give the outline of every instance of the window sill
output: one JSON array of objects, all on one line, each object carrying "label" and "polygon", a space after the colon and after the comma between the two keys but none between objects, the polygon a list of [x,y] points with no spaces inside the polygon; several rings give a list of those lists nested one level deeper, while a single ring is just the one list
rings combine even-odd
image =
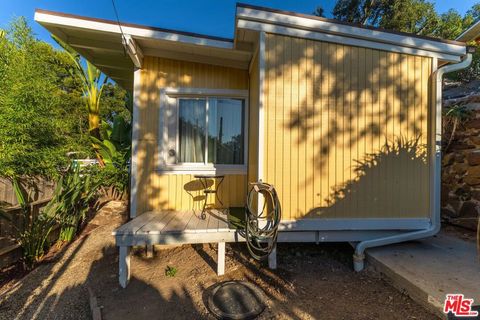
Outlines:
[{"label": "window sill", "polygon": [[162,166],[156,170],[157,173],[166,174],[201,174],[210,175],[221,174],[228,175],[226,174],[237,175],[247,175],[247,165],[214,165],[210,166],[202,165],[171,165],[169,166]]}]

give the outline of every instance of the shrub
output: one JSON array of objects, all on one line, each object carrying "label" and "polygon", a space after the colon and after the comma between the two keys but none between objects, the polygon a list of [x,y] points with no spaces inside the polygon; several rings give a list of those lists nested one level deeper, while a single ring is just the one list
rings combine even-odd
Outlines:
[{"label": "shrub", "polygon": [[100,132],[102,140],[92,137],[91,138],[97,150],[101,164],[101,168],[95,167],[89,168],[89,171],[95,181],[99,184],[101,193],[109,199],[121,200],[126,196],[129,184],[129,163],[131,152],[131,125],[121,115],[115,116],[112,124],[103,121]]},{"label": "shrub", "polygon": [[165,270],[165,275],[168,277],[175,277],[175,276],[177,272],[178,271],[176,267],[168,266],[167,266]]},{"label": "shrub", "polygon": [[61,228],[59,239],[61,241],[71,241],[75,235],[81,224],[85,219],[88,211],[97,193],[98,185],[91,178],[90,174],[83,171],[78,163],[73,162],[69,167],[65,173],[59,180],[52,200],[47,207],[47,212],[60,224]]},{"label": "shrub", "polygon": [[[25,269],[32,269],[34,266],[42,257],[49,244],[48,242],[48,238],[55,224],[55,219],[52,215],[47,214],[45,210],[35,215],[30,205],[23,189],[17,179],[12,179],[14,191],[21,210],[21,227],[17,227],[16,223],[11,223],[15,231],[14,237],[21,247],[23,251],[23,261]],[[10,216],[4,211],[0,209],[0,217],[11,222],[12,222]]]}]

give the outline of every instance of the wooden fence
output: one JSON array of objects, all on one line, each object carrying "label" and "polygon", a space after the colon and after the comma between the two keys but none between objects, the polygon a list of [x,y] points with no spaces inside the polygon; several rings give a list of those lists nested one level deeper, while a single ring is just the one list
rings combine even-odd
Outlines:
[{"label": "wooden fence", "polygon": [[[6,208],[3,209],[11,221],[8,221],[4,219],[0,219],[0,238],[6,237],[10,237],[15,234],[16,229],[23,230],[24,226],[25,217],[23,215],[22,208],[18,205],[17,205]],[[45,199],[34,201],[29,204],[30,208],[30,214],[33,216],[37,216],[42,208],[47,205],[51,198],[51,197]]]},{"label": "wooden fence", "polygon": [[[11,221],[0,219],[0,268],[8,266],[19,260],[22,256],[22,251],[18,243],[14,240],[17,229],[23,230],[25,221],[22,209],[18,204],[7,208],[2,208]],[[47,205],[51,198],[51,197],[44,199],[35,201],[29,204],[30,206],[30,212],[32,216],[38,215],[43,207]],[[54,234],[52,233],[48,240],[53,242],[54,236],[58,237],[58,233]]]},{"label": "wooden fence", "polygon": [[[31,201],[38,201],[44,199],[51,198],[55,189],[55,183],[51,181],[46,180],[39,178],[29,178],[28,183],[24,181],[19,181],[27,193]],[[18,205],[18,202],[16,198],[12,183],[8,179],[0,178],[0,207],[9,207]]]}]

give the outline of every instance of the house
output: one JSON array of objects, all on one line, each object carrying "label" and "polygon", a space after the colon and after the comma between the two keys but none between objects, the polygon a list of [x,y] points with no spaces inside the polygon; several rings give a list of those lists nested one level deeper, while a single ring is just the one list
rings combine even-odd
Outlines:
[{"label": "house", "polygon": [[[197,175],[223,175],[222,179],[209,179],[209,186],[219,190],[212,201],[224,207],[244,207],[249,182],[261,180],[275,185],[282,207],[282,219],[278,241],[306,242],[347,241],[356,244],[354,263],[356,271],[363,269],[363,253],[366,248],[432,236],[440,229],[440,207],[441,80],[444,73],[468,67],[472,59],[465,43],[438,39],[350,24],[318,17],[241,4],[237,4],[234,39],[230,39],[38,10],[34,18],[51,32],[74,48],[111,78],[134,93],[131,212],[128,227],[119,229],[115,235],[120,249],[120,281],[125,287],[129,276],[129,248],[135,244],[219,242],[219,273],[223,272],[224,242],[242,241],[242,237],[214,214],[203,220],[186,213],[201,207],[203,189],[198,182]],[[274,266],[275,251],[270,262]]]}]

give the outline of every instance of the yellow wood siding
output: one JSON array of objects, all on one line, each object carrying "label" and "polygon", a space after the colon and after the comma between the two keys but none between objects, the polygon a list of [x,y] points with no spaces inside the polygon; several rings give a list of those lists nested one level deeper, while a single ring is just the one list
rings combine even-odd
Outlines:
[{"label": "yellow wood siding", "polygon": [[[137,214],[156,209],[190,210],[194,208],[201,208],[202,201],[200,201],[202,194],[199,190],[200,186],[194,180],[193,175],[181,174],[161,174],[158,170],[158,143],[160,96],[160,88],[197,88],[220,89],[248,89],[248,72],[244,70],[190,62],[165,59],[147,56],[144,60],[144,67],[141,71],[140,82],[139,121],[139,135],[137,161]],[[246,186],[246,175],[227,175],[220,189],[219,195],[225,206],[243,206],[244,202]],[[210,202],[215,201],[211,195]]]},{"label": "yellow wood siding", "polygon": [[370,49],[268,34],[266,38],[265,103],[265,155],[264,159],[265,181],[275,185],[281,200],[284,219],[313,218],[369,218],[384,217],[399,218],[428,217],[429,175],[427,157],[429,98],[429,80],[431,73],[431,58],[394,53]]}]

